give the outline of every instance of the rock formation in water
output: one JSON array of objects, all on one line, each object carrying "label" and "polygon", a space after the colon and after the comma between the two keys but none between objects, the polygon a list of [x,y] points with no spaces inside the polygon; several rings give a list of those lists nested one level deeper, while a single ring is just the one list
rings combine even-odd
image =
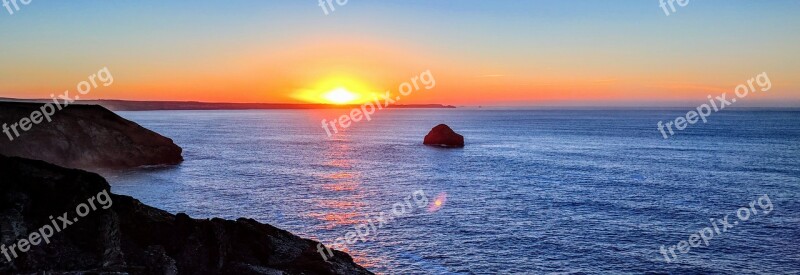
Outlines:
[{"label": "rock formation in water", "polygon": [[51,274],[250,274],[373,274],[355,263],[348,254],[336,251],[334,257],[325,262],[317,249],[317,242],[301,238],[281,229],[244,218],[234,221],[218,219],[203,220],[193,219],[184,214],[174,215],[143,204],[134,198],[108,193],[110,186],[100,175],[83,171],[64,168],[38,161],[0,155],[0,242],[2,250],[0,254],[0,274],[30,274],[47,271]]},{"label": "rock formation in water", "polygon": [[170,139],[123,118],[100,106],[94,105],[70,105],[59,111],[52,103],[49,108],[42,104],[13,102],[0,102],[0,123],[3,131],[0,135],[0,154],[42,160],[65,167],[89,169],[98,168],[126,168],[150,165],[173,165],[182,162],[182,149]]},{"label": "rock formation in water", "polygon": [[448,126],[444,124],[440,124],[435,127],[425,136],[423,144],[433,146],[437,146],[449,148],[461,148],[465,146],[464,140],[463,136],[455,132]]}]

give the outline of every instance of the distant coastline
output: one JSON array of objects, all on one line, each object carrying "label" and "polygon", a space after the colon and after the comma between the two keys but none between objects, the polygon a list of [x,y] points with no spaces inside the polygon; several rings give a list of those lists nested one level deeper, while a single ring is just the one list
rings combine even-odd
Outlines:
[{"label": "distant coastline", "polygon": [[[113,111],[146,111],[169,110],[259,110],[282,109],[350,109],[360,106],[354,104],[348,105],[314,104],[272,103],[220,103],[185,101],[138,101],[116,100],[82,100],[76,102],[76,104],[89,105],[99,105]],[[411,104],[403,105],[391,105],[389,108],[412,109],[449,109],[456,108],[455,106],[439,104]],[[0,98],[0,101],[15,102],[49,103],[52,100],[42,99],[26,99]]]}]

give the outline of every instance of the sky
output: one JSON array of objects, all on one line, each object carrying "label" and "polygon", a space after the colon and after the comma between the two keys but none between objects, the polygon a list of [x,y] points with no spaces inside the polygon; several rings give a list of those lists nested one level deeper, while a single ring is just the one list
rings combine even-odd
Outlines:
[{"label": "sky", "polygon": [[449,1],[397,0],[374,1],[350,0],[326,13],[315,0],[225,1],[169,1],[33,0],[11,14],[0,5],[0,97],[45,98],[71,89],[104,66],[115,76],[113,85],[94,90],[81,99],[180,100],[215,102],[256,102],[301,103],[310,101],[301,94],[343,88],[362,95],[397,90],[399,85],[428,69],[435,78],[436,88],[416,92],[403,99],[403,103],[434,103],[458,105],[510,106],[567,105],[613,106],[694,106],[707,102],[707,96],[733,92],[734,87],[766,71],[773,85],[770,91],[751,95],[743,105],[764,106],[800,106],[800,7],[800,1],[786,0],[691,1],[666,15],[658,0]]}]

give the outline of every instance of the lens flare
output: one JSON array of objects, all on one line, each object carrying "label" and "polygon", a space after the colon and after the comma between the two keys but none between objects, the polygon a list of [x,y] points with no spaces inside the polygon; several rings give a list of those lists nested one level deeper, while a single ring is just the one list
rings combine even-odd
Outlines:
[{"label": "lens flare", "polygon": [[430,205],[428,209],[428,212],[435,212],[439,210],[445,205],[447,199],[447,195],[445,192],[441,192],[443,193],[438,194]]}]

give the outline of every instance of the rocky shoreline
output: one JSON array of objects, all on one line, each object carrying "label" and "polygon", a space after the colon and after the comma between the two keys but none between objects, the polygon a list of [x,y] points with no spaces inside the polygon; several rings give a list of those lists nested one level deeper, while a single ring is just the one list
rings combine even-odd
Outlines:
[{"label": "rocky shoreline", "polygon": [[49,105],[38,103],[0,102],[0,123],[4,132],[0,135],[0,154],[40,160],[66,167],[86,169],[107,168],[130,168],[151,165],[174,165],[183,162],[182,149],[170,139],[123,118],[103,107],[95,105],[69,105],[65,107]]},{"label": "rocky shoreline", "polygon": [[21,245],[16,248],[17,257],[8,262],[6,256],[0,254],[0,274],[9,274],[47,272],[53,274],[98,273],[159,274],[373,274],[354,262],[348,254],[335,250],[336,256],[325,262],[317,251],[317,242],[301,238],[281,229],[249,219],[242,218],[235,221],[219,219],[193,219],[184,214],[174,215],[146,205],[128,196],[110,194],[111,206],[106,209],[99,208],[78,220],[79,212],[76,207],[101,192],[111,190],[109,185],[100,175],[80,170],[63,168],[40,161],[0,156],[0,240],[6,249],[40,230],[45,225],[61,225],[63,220],[49,218],[64,213],[68,215],[69,226],[62,225],[64,231],[52,233],[48,244],[30,245],[28,252],[20,252]]},{"label": "rocky shoreline", "polygon": [[100,106],[86,105],[72,105],[52,113],[52,122],[39,117],[39,123],[30,123],[44,112],[42,103],[0,102],[0,124],[17,124],[19,135],[0,136],[0,274],[294,274],[373,274],[354,262],[348,254],[338,251],[327,261],[318,252],[318,242],[301,238],[286,231],[251,219],[241,218],[235,221],[219,219],[194,219],[182,213],[176,215],[145,205],[131,197],[111,193],[109,184],[99,174],[71,168],[93,169],[126,168],[148,165],[172,165],[182,162],[182,150],[169,139],[123,118]]}]

